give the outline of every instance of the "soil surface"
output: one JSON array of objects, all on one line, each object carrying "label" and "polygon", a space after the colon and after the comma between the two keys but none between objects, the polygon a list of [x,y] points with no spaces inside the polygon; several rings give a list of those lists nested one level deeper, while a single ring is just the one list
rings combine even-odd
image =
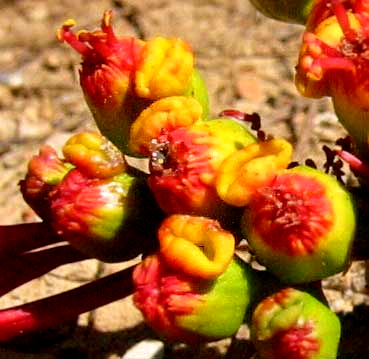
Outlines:
[{"label": "soil surface", "polygon": [[[37,217],[25,204],[19,192],[18,181],[24,177],[30,157],[36,153],[41,144],[48,143],[58,149],[72,134],[84,129],[94,128],[92,118],[82,96],[78,81],[79,56],[68,47],[56,41],[55,32],[68,17],[76,19],[78,29],[95,29],[99,26],[102,13],[106,8],[114,11],[114,26],[119,35],[127,34],[147,38],[157,35],[182,37],[190,43],[196,55],[197,66],[209,86],[212,116],[229,107],[250,113],[258,112],[262,119],[262,127],[265,132],[288,139],[294,143],[296,162],[311,158],[320,166],[324,161],[323,144],[333,146],[336,139],[345,133],[337,121],[328,99],[312,100],[302,98],[294,88],[293,77],[303,27],[274,21],[257,13],[246,0],[82,0],[0,0],[1,15],[0,22],[0,225],[37,221]],[[0,346],[0,358],[35,358],[39,359],[70,358],[114,359],[121,358],[129,347],[142,340],[157,337],[143,324],[141,316],[128,297],[82,315],[72,323]],[[324,282],[324,290],[333,309],[340,314],[343,325],[343,336],[339,358],[364,358],[369,356],[369,315],[365,276],[365,262],[355,261],[347,273],[338,275]],[[13,291],[0,299],[1,308],[28,302],[76,287],[125,267],[128,263],[106,264],[91,259],[76,264],[63,266]],[[236,337],[200,347],[165,344],[165,358],[251,358],[253,350],[247,338],[247,328],[242,328]]]}]

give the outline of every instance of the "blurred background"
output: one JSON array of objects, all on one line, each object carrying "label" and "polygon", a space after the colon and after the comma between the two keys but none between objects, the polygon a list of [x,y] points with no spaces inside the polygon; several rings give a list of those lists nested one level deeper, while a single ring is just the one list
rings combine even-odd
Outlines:
[{"label": "blurred background", "polygon": [[[323,143],[332,146],[337,138],[344,134],[333,113],[329,100],[308,100],[298,95],[293,83],[294,69],[297,59],[303,27],[274,21],[256,12],[246,0],[58,0],[0,0],[0,225],[37,221],[37,217],[24,203],[18,188],[18,182],[25,174],[28,160],[36,153],[41,144],[48,143],[58,149],[74,132],[95,127],[78,84],[79,55],[66,45],[58,43],[55,36],[56,31],[67,18],[74,18],[77,22],[76,29],[92,30],[99,27],[102,14],[106,8],[114,11],[113,23],[117,35],[134,35],[145,39],[156,35],[181,37],[191,44],[196,56],[196,63],[209,88],[212,116],[229,107],[250,113],[258,112],[262,119],[262,128],[268,133],[288,139],[295,144],[295,160],[302,161],[311,157],[319,166],[324,162]],[[68,325],[0,346],[0,358],[82,358],[113,359],[122,358],[128,348],[141,340],[156,337],[143,323],[139,313],[133,306],[130,297],[83,315]],[[345,336],[339,358],[368,357],[369,326],[366,325],[368,297],[366,293],[365,266],[363,262],[355,262],[348,273],[331,278],[324,283],[326,294],[333,308],[343,316]],[[127,266],[130,263],[103,264],[95,260],[88,260],[77,264],[64,266],[16,290],[0,299],[1,308],[19,304],[64,291]],[[201,347],[165,346],[165,358],[226,358],[249,357],[250,350],[247,340],[247,328],[242,328],[230,351],[230,339]]]}]

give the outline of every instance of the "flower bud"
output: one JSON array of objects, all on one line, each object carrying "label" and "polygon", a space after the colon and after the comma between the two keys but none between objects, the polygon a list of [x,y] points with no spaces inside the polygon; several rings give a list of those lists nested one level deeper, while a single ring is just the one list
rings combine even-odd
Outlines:
[{"label": "flower bud", "polygon": [[221,200],[216,191],[215,184],[216,174],[223,160],[236,150],[256,141],[243,125],[231,120],[223,119],[216,119],[207,121],[198,121],[188,127],[179,127],[172,130],[163,130],[161,135],[151,140],[151,157],[150,161],[151,171],[149,178],[149,184],[159,205],[165,213],[172,214],[179,213],[206,216],[218,219],[226,214],[225,203]]},{"label": "flower bud", "polygon": [[304,24],[310,12],[314,2],[314,0],[249,0],[255,7],[258,10],[266,16],[280,21]]},{"label": "flower bud", "polygon": [[244,216],[245,223],[244,232],[259,261],[266,266],[268,270],[284,282],[291,283],[303,283],[319,280],[344,270],[348,264],[355,230],[355,211],[350,195],[346,189],[333,177],[310,167],[300,166],[286,170],[275,177],[270,184],[258,190],[252,198]]},{"label": "flower bud", "polygon": [[234,206],[246,206],[254,193],[260,188],[268,184],[276,175],[281,170],[286,168],[291,161],[292,157],[292,145],[283,139],[274,139],[249,145],[229,155],[222,163],[217,173],[216,184],[217,192],[223,201]]},{"label": "flower bud", "polygon": [[339,120],[353,138],[359,151],[364,157],[369,157],[369,146],[368,142],[369,130],[369,112],[367,104],[369,98],[368,83],[369,75],[368,68],[369,62],[367,54],[367,47],[369,43],[369,6],[366,0],[348,1],[319,0],[315,3],[307,24],[300,53],[295,82],[298,89],[304,96],[316,98],[327,96],[332,98],[335,110]]},{"label": "flower bud", "polygon": [[[88,255],[107,262],[115,262],[130,259],[141,253],[154,244],[154,234],[162,214],[156,206],[147,187],[144,179],[135,177],[125,172],[110,178],[101,179],[89,177],[77,169],[72,169],[64,179],[50,194],[50,208],[52,215],[52,224],[57,233],[70,243],[75,248]],[[145,226],[141,225],[144,220]]]},{"label": "flower bud", "polygon": [[133,281],[135,286],[134,301],[136,305],[140,310],[148,324],[161,336],[166,340],[194,343],[199,342],[216,340],[230,336],[236,333],[242,323],[245,313],[254,297],[257,286],[257,274],[252,268],[238,260],[234,259],[220,276],[213,280],[201,280],[197,277],[192,277],[170,267],[160,255],[151,255],[136,267],[133,274]]},{"label": "flower bud", "polygon": [[266,298],[260,302],[253,313],[251,325],[251,338],[255,345],[259,359],[321,359],[336,358],[339,344],[341,329],[340,321],[334,312],[313,296],[306,292],[291,288],[285,288]]},{"label": "flower bud", "polygon": [[26,202],[42,219],[47,220],[50,214],[49,209],[48,196],[51,190],[62,181],[65,176],[73,167],[73,165],[60,159],[54,149],[50,145],[45,145],[41,147],[38,155],[32,157],[28,164],[28,170],[25,179],[20,181],[20,189],[24,199]]}]

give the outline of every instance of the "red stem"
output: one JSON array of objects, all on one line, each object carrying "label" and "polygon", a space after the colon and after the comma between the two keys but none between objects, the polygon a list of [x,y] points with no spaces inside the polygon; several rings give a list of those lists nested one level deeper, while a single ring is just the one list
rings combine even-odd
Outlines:
[{"label": "red stem", "polygon": [[339,157],[347,163],[348,163],[351,169],[354,173],[356,175],[360,177],[365,181],[369,181],[369,168],[368,164],[364,162],[353,154],[347,151],[341,150],[336,151],[336,153]]},{"label": "red stem", "polygon": [[79,287],[75,289],[30,303],[6,309],[0,311],[0,342],[6,342],[18,336],[39,331],[71,321],[79,315],[127,296],[133,292],[132,273],[134,266]]},{"label": "red stem", "polygon": [[51,248],[46,248],[38,251],[25,253],[17,256],[13,256],[9,259],[2,263],[2,272],[0,278],[0,296],[5,294],[15,288],[44,274],[59,266],[69,263],[75,262],[87,259],[87,257],[78,251],[74,249],[69,245],[64,245]]},{"label": "red stem", "polygon": [[28,223],[12,225],[0,225],[0,258],[12,254],[21,253],[62,241],[61,237],[57,236],[50,226],[43,222],[37,222],[33,223]]}]

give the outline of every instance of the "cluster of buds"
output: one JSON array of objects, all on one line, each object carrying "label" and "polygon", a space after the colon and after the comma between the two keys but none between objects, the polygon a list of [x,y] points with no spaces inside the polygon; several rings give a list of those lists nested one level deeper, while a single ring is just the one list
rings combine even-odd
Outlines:
[{"label": "cluster of buds", "polygon": [[[45,146],[30,160],[26,178],[19,183],[24,198],[58,239],[67,241],[69,246],[60,262],[92,257],[107,262],[125,261],[142,254],[142,260],[136,267],[67,295],[0,312],[0,342],[24,332],[45,328],[59,321],[45,309],[47,305],[75,306],[64,319],[133,292],[134,302],[150,326],[166,340],[193,343],[216,340],[234,335],[245,321],[250,325],[252,340],[261,359],[324,359],[336,357],[340,333],[339,321],[320,295],[312,295],[309,288],[316,282],[347,269],[356,228],[355,208],[350,193],[336,178],[317,169],[299,165],[292,168],[293,146],[284,139],[267,136],[261,131],[258,116],[229,109],[214,119],[209,116],[207,90],[195,65],[194,53],[182,39],[157,37],[145,41],[130,37],[117,38],[111,26],[112,12],[105,11],[100,30],[73,32],[74,20],[67,20],[58,32],[58,40],[69,43],[82,57],[80,83],[87,103],[101,133],[83,132],[73,136],[63,145],[61,158],[51,146]],[[369,7],[365,0],[351,1],[255,1],[257,8],[277,19],[307,23],[296,81],[302,93],[309,96],[332,95],[341,120],[348,130],[359,131],[359,126],[352,117],[359,116],[359,121],[365,122],[365,106],[359,108],[366,98],[365,66],[366,24],[369,18]],[[247,239],[252,255],[266,270],[257,270],[236,255],[237,244],[241,238]],[[354,137],[361,154],[368,146],[368,132]],[[127,157],[146,160],[148,171],[130,165]],[[84,301],[90,293],[104,293],[87,307]],[[46,272],[52,266],[42,266],[32,276]],[[20,255],[34,248],[26,241]],[[348,75],[354,75],[354,81],[344,82]],[[304,284],[308,289],[303,291],[295,287]]]},{"label": "cluster of buds", "polygon": [[[25,200],[43,220],[51,223],[56,233],[71,244],[75,248],[82,251],[85,255],[109,262],[113,262],[131,259],[144,251],[146,247],[153,247],[155,242],[155,230],[161,217],[161,213],[157,206],[148,188],[144,177],[132,174],[126,164],[123,155],[114,145],[99,133],[91,132],[82,132],[71,137],[63,147],[63,158],[59,158],[55,150],[49,146],[42,147],[38,155],[34,156],[29,163],[28,172],[25,179],[20,182],[20,188]],[[150,224],[149,229],[143,230],[141,223],[143,217]]]}]

